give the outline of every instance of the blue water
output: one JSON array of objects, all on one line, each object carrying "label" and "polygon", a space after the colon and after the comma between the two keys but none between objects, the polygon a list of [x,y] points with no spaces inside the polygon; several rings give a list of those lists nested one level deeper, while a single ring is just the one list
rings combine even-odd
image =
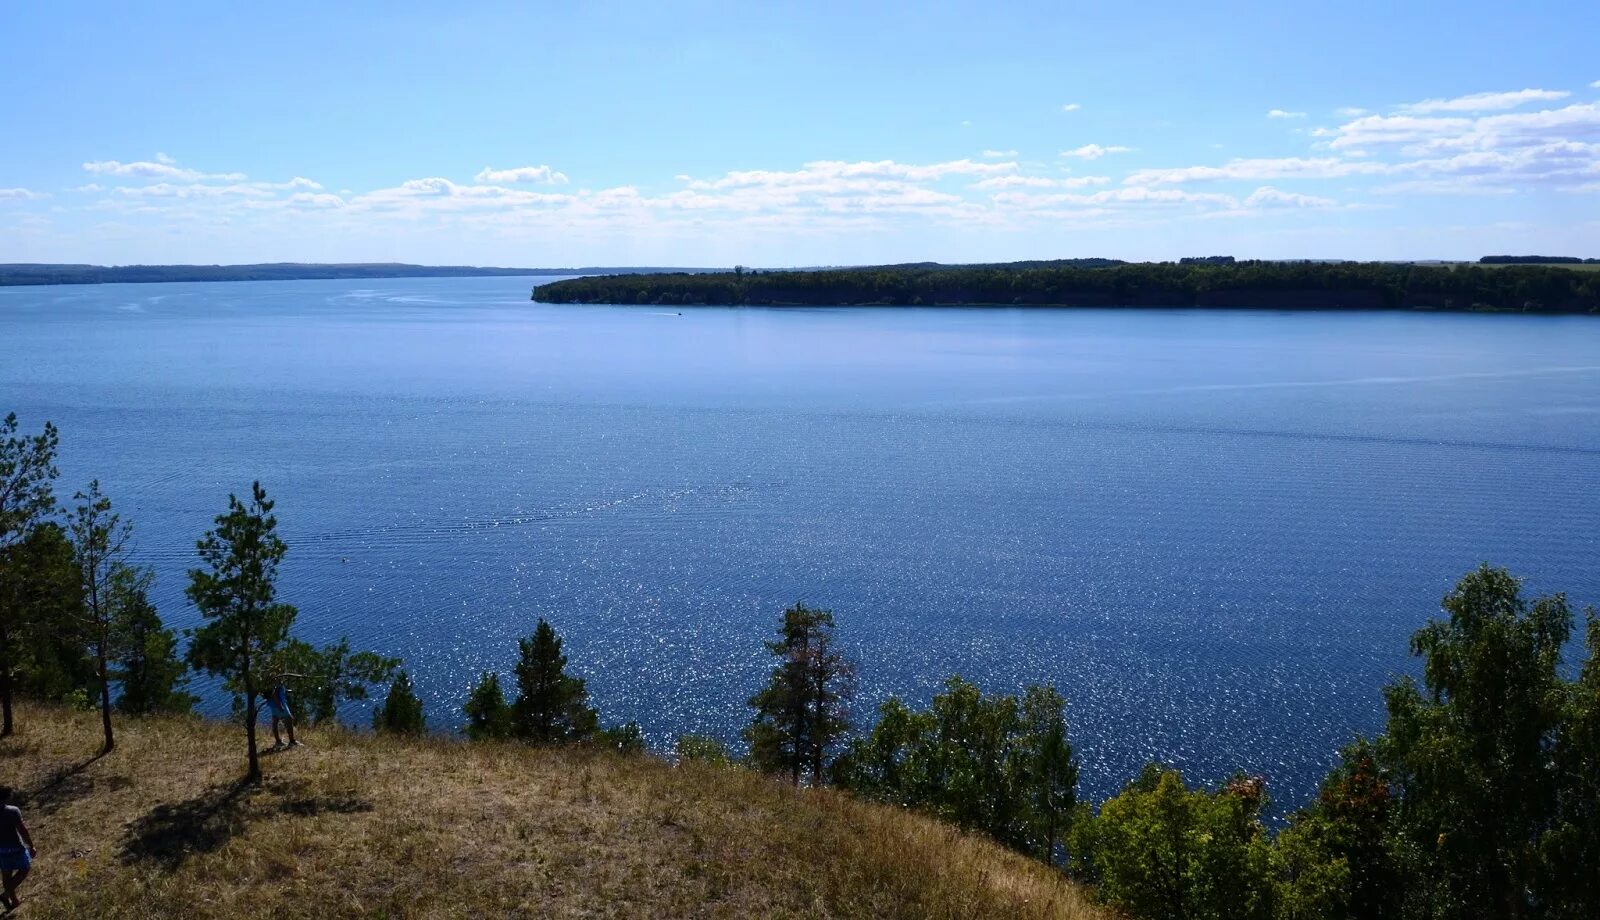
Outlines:
[{"label": "blue water", "polygon": [[1382,725],[1381,685],[1414,667],[1405,644],[1457,578],[1482,559],[1511,567],[1536,592],[1566,590],[1577,603],[1600,601],[1600,319],[1574,317],[1089,310],[562,307],[528,303],[529,278],[0,288],[0,409],[61,427],[63,494],[95,477],[137,526],[137,556],[158,570],[158,604],[171,624],[195,623],[182,592],[195,541],[233,492],[259,477],[274,498],[290,550],[281,582],[304,638],[352,643],[405,657],[436,726],[456,725],[468,686],[483,669],[509,669],[517,637],[549,617],[608,722],[636,718],[657,747],[690,730],[734,741],[769,664],[761,647],[784,606],[798,599],[835,610],[843,643],[860,662],[860,716],[891,692],[923,701],[956,671],[995,691],[1051,681],[1065,693],[1089,796],[1106,795],[1152,757],[1212,782],[1239,768],[1266,774],[1279,806],[1303,802],[1342,741]]}]

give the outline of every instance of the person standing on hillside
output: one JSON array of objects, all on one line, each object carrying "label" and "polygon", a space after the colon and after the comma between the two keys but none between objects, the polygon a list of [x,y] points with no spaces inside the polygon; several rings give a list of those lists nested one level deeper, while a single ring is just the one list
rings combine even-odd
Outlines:
[{"label": "person standing on hillside", "polygon": [[288,690],[284,682],[286,678],[304,676],[285,672],[278,676],[273,687],[267,696],[267,701],[271,714],[271,727],[275,742],[272,750],[282,750],[285,746],[280,733],[280,723],[286,725],[289,740],[288,744],[290,748],[301,746],[295,735],[295,720],[289,705]]},{"label": "person standing on hillside", "polygon": [[36,855],[34,844],[23,820],[19,806],[10,803],[15,790],[8,786],[0,786],[0,804],[4,805],[0,812],[0,876],[3,880],[3,893],[0,897],[0,903],[8,913],[21,905],[16,890],[29,874],[32,860]]}]

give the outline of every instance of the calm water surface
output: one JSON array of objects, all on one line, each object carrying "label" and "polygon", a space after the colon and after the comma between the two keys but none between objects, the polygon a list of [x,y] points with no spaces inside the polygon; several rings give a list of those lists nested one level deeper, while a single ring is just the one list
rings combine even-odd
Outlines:
[{"label": "calm water surface", "polygon": [[1566,590],[1577,603],[1600,602],[1600,319],[1568,317],[1171,311],[578,307],[529,304],[527,278],[0,288],[0,409],[60,425],[65,494],[95,476],[137,527],[137,554],[158,571],[158,603],[172,624],[196,622],[181,593],[194,542],[234,492],[259,477],[274,497],[289,549],[281,592],[300,608],[299,633],[404,656],[436,726],[452,725],[477,673],[510,667],[516,638],[549,617],[607,720],[637,719],[658,747],[691,730],[734,741],[768,665],[760,645],[795,599],[835,610],[844,642],[861,663],[861,716],[891,692],[923,701],[953,672],[998,691],[1051,681],[1066,694],[1089,795],[1104,796],[1152,757],[1211,782],[1238,768],[1267,774],[1280,806],[1303,801],[1343,740],[1382,725],[1381,684],[1413,668],[1405,644],[1458,576],[1482,559],[1511,567],[1536,591]]}]

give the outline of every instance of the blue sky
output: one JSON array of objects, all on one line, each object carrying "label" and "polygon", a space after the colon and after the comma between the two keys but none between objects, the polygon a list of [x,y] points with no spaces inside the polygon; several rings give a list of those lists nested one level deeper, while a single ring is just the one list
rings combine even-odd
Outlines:
[{"label": "blue sky", "polygon": [[1600,3],[940,3],[890,4],[160,3],[0,4],[0,262],[398,261],[543,266],[584,264],[793,265],[1107,256],[1144,260],[1219,253],[1268,258],[1472,258],[1489,253],[1600,254]]}]

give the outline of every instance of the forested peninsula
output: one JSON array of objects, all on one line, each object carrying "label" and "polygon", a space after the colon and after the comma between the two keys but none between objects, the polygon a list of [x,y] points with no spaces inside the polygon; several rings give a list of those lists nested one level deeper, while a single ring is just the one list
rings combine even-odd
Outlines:
[{"label": "forested peninsula", "polygon": [[1110,259],[970,265],[924,263],[803,271],[749,271],[593,276],[536,286],[531,299],[546,303],[694,305],[863,305],[896,306],[967,305],[1101,307],[1194,307],[1342,310],[1398,309],[1586,314],[1600,313],[1600,272],[1578,268],[1522,264],[1425,265],[1405,263],[1228,261],[1221,259],[1189,260],[1179,263],[1120,263]]},{"label": "forested peninsula", "polygon": [[[84,264],[11,263],[0,265],[0,286],[76,284],[351,279],[384,278],[608,274],[651,273],[669,270],[658,267],[592,267],[534,268],[418,265],[403,263],[275,263],[228,265],[141,265],[107,266]],[[669,271],[692,272],[698,269],[673,268]]]}]

